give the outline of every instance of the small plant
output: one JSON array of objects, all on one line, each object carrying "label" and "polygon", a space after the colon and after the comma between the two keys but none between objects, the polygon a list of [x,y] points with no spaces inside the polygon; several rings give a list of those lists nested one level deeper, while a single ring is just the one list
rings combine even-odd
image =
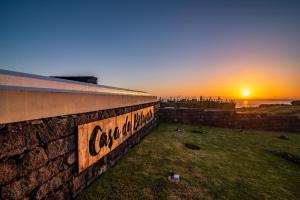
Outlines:
[{"label": "small plant", "polygon": [[160,98],[160,101],[161,107],[174,107],[179,108],[177,107],[196,108],[203,108],[220,109],[231,110],[235,109],[236,104],[234,100],[230,100],[219,98],[221,97],[214,98],[208,97],[210,98],[205,98],[201,96],[199,97],[174,97],[164,98]]}]

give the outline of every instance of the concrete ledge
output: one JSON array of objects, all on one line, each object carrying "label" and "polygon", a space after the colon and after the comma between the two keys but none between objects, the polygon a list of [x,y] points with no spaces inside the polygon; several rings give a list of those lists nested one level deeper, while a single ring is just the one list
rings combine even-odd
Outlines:
[{"label": "concrete ledge", "polygon": [[0,70],[0,124],[16,122],[50,117],[88,112],[135,105],[156,102],[157,98],[144,92],[106,86],[102,86],[91,84],[40,76]]},{"label": "concrete ledge", "polygon": [[130,106],[134,105],[155,102],[157,97],[147,96],[118,95],[106,94],[95,94],[73,93],[51,92],[40,92],[16,90],[0,90],[0,124],[29,120],[49,117],[94,111],[120,107]]},{"label": "concrete ledge", "polygon": [[56,78],[36,75],[24,73],[9,71],[0,69],[0,86],[13,87],[35,88],[44,89],[61,90],[82,92],[82,91],[95,93],[96,92],[103,93],[116,94],[131,95],[150,96],[148,93],[140,91],[126,89],[115,87],[86,83],[75,81]]}]

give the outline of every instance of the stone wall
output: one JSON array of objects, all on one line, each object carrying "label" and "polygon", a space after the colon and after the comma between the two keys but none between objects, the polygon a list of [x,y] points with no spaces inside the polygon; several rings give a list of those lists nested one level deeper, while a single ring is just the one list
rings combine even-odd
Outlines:
[{"label": "stone wall", "polygon": [[[119,158],[126,154],[129,149],[137,143],[158,124],[158,117],[157,113],[159,104],[156,102],[145,104],[92,112],[82,114],[78,114],[47,118],[36,120],[6,124],[0,125],[0,189],[1,195],[0,199],[69,199],[74,197],[110,167],[114,165]],[[148,124],[132,136],[110,153],[103,157],[96,163],[81,173],[78,173],[77,146],[77,126],[83,124],[116,116],[147,107],[152,105],[155,106],[154,120]]]},{"label": "stone wall", "polygon": [[234,128],[253,129],[269,130],[278,131],[285,131],[300,132],[300,119],[296,116],[273,116],[262,114],[241,114],[234,111],[206,111],[202,109],[176,108],[160,108],[159,113],[160,118],[160,122],[176,122],[181,123],[201,125],[214,126]]}]

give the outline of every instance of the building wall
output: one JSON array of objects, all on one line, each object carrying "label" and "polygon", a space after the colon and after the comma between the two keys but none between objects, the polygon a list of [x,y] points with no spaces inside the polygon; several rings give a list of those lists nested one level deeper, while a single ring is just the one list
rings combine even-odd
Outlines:
[{"label": "building wall", "polygon": [[[136,144],[158,124],[158,102],[136,105],[84,113],[45,118],[41,119],[19,122],[4,124],[0,124],[0,185],[1,199],[68,199],[74,197],[110,167],[114,165],[128,150]],[[154,119],[120,145],[110,153],[82,172],[78,173],[77,140],[77,129],[79,125],[120,115],[147,107],[154,104]]]}]

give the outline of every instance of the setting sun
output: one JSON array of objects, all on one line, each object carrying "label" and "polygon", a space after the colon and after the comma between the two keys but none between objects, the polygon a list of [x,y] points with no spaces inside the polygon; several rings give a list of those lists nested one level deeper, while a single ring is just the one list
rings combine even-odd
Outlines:
[{"label": "setting sun", "polygon": [[242,89],[242,94],[244,97],[248,97],[250,95],[250,91],[248,89],[244,89],[243,91]]}]

